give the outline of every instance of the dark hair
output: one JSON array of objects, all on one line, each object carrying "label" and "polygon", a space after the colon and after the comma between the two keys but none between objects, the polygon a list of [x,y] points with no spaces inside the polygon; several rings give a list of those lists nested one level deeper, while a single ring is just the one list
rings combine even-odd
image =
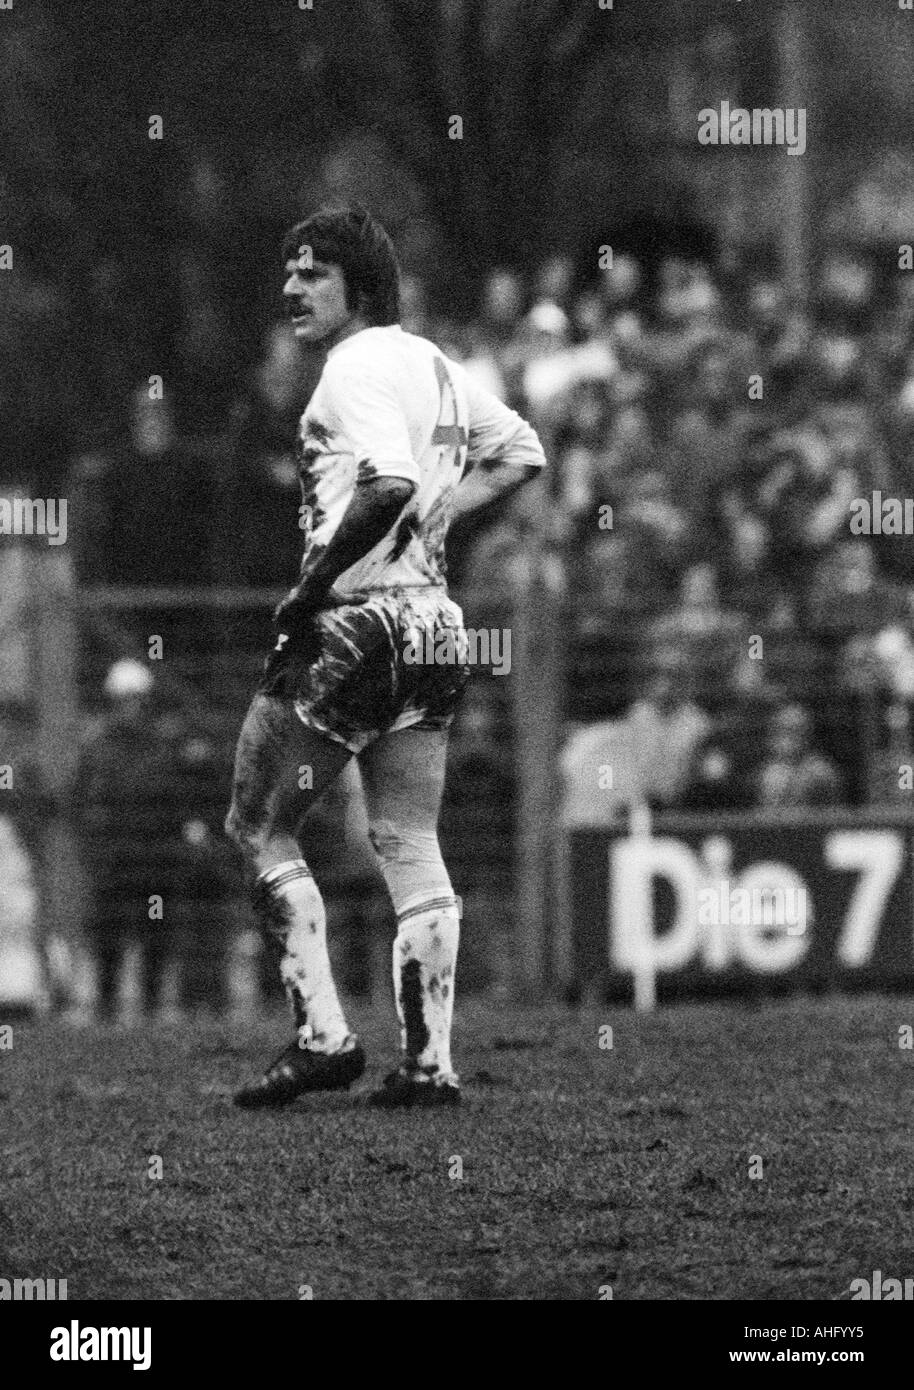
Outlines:
[{"label": "dark hair", "polygon": [[363,295],[365,317],[372,326],[381,326],[398,323],[400,319],[399,267],[394,247],[387,233],[365,208],[357,203],[339,208],[323,207],[293,226],[285,236],[282,247],[283,263],[297,257],[300,246],[309,245],[314,259],[339,265],[344,279],[347,307],[354,311]]}]

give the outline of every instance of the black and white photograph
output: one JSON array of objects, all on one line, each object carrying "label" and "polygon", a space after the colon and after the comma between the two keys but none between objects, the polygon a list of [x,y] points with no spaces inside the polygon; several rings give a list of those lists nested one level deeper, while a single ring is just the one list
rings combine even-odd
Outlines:
[{"label": "black and white photograph", "polygon": [[265,1367],[295,1367],[287,1302],[594,1302],[653,1306],[641,1325],[602,1309],[604,1336],[676,1367],[674,1325],[702,1329],[703,1364],[867,1364],[903,1323],[860,1304],[914,1299],[914,0],[0,0],[0,1303],[30,1367],[77,1362],[165,1372],[167,1305],[239,1304],[238,1336],[257,1313],[282,1331]]}]

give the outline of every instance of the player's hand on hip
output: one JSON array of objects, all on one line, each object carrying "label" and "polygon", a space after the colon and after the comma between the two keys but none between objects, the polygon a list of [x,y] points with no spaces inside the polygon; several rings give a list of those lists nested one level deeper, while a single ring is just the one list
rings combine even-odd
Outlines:
[{"label": "player's hand on hip", "polygon": [[291,637],[298,635],[303,631],[312,629],[318,609],[313,602],[308,603],[298,589],[293,589],[277,606],[273,614],[272,624],[277,633],[284,633]]},{"label": "player's hand on hip", "polygon": [[275,609],[273,616],[273,627],[278,632],[287,634],[290,638],[311,633],[314,629],[319,614],[327,609],[339,606],[346,601],[325,588],[313,586],[294,587]]}]

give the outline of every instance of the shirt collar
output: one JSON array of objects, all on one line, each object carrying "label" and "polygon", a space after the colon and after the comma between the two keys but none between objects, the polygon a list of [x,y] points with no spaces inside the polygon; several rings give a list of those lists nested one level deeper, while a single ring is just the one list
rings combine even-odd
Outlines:
[{"label": "shirt collar", "polygon": [[392,324],[388,325],[373,325],[347,337],[332,347],[327,354],[327,360],[349,344],[353,343],[366,334],[371,332],[395,330],[398,334],[403,332],[401,324]]}]

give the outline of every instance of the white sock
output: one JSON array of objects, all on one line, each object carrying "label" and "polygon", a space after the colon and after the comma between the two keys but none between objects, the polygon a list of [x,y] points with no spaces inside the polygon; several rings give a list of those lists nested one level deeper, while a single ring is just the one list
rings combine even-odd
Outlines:
[{"label": "white sock", "polygon": [[459,940],[459,914],[454,896],[438,896],[405,907],[398,914],[398,930],[393,949],[393,969],[396,1004],[401,1027],[401,1044],[408,1062],[423,1069],[430,1077],[453,1076],[450,1047],[454,997],[455,971]]},{"label": "white sock", "polygon": [[325,909],[320,892],[304,860],[283,862],[260,875],[255,886],[255,904],[264,914],[270,934],[283,946],[280,973],[302,1044],[317,1052],[332,1053],[339,1050],[350,1035],[333,979],[327,950]]}]

